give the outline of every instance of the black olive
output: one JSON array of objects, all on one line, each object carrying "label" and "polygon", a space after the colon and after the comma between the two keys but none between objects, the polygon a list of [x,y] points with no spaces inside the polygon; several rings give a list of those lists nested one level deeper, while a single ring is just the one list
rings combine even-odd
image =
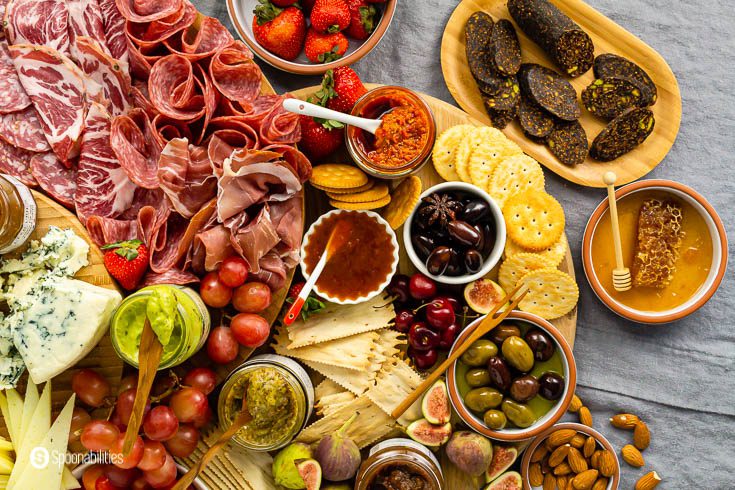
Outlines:
[{"label": "black olive", "polygon": [[490,213],[490,207],[486,201],[479,199],[473,199],[466,203],[463,210],[458,216],[459,218],[472,224],[476,224],[486,218]]},{"label": "black olive", "polygon": [[547,372],[542,375],[539,380],[539,394],[544,398],[551,401],[558,400],[563,394],[565,386],[565,382],[563,377],[553,372]]},{"label": "black olive", "polygon": [[482,238],[480,233],[470,224],[464,221],[458,220],[450,221],[447,227],[449,234],[454,240],[460,244],[476,248],[478,247]]},{"label": "black olive", "polygon": [[417,253],[422,260],[426,259],[436,247],[436,243],[434,239],[429,236],[420,234],[414,234],[412,237],[412,243]]},{"label": "black olive", "polygon": [[537,328],[533,328],[528,331],[524,337],[527,343],[533,352],[536,360],[541,361],[545,361],[549,359],[553,356],[555,349],[554,343],[548,334]]},{"label": "black olive", "polygon": [[464,264],[466,269],[469,273],[473,273],[478,272],[482,268],[483,262],[483,257],[477,250],[473,249],[468,249],[464,255]]},{"label": "black olive", "polygon": [[489,255],[492,251],[495,245],[496,234],[495,230],[494,223],[485,223],[479,228],[482,230],[483,238],[483,245],[480,251],[484,257]]},{"label": "black olive", "polygon": [[450,259],[449,264],[445,272],[446,275],[451,276],[461,276],[465,272],[460,259],[462,255],[458,249],[454,248],[450,248]]},{"label": "black olive", "polygon": [[449,265],[452,256],[451,251],[448,246],[441,245],[434,249],[429,256],[426,262],[426,266],[429,273],[433,275],[440,275],[444,273]]}]

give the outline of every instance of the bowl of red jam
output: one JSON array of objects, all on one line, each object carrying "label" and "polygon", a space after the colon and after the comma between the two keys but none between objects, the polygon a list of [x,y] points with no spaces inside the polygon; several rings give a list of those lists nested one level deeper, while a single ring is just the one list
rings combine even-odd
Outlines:
[{"label": "bowl of red jam", "polygon": [[436,136],[436,124],[431,110],[427,104],[419,95],[405,88],[394,86],[382,86],[371,90],[358,100],[352,110],[351,115],[372,119],[382,119],[383,122],[374,135],[369,132],[353,126],[348,126],[345,136],[348,152],[359,167],[374,177],[388,179],[400,178],[416,172],[427,162],[431,155]]}]

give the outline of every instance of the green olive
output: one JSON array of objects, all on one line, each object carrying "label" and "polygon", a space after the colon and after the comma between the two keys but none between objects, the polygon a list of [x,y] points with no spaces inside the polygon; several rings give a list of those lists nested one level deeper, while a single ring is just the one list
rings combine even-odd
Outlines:
[{"label": "green olive", "polygon": [[485,412],[483,419],[486,426],[491,429],[495,430],[499,430],[505,427],[507,423],[507,418],[504,412],[500,410],[492,409]]},{"label": "green olive", "polygon": [[473,388],[488,386],[491,384],[491,380],[489,371],[485,369],[471,369],[466,373],[465,378],[468,385]]},{"label": "green olive", "polygon": [[486,387],[476,388],[468,392],[464,399],[466,406],[476,412],[483,413],[489,409],[495,408],[499,406],[503,400],[503,396],[497,389]]},{"label": "green olive", "polygon": [[467,349],[461,357],[462,362],[469,366],[474,367],[484,366],[489,358],[496,356],[498,352],[497,346],[489,340],[483,339],[478,339]]},{"label": "green olive", "polygon": [[526,428],[531,426],[537,419],[537,417],[529,406],[525,404],[519,403],[509,399],[507,399],[502,402],[502,406],[501,408],[509,421],[519,428]]},{"label": "green olive", "polygon": [[510,336],[502,343],[502,353],[504,358],[511,366],[524,373],[532,370],[534,365],[534,356],[533,352],[528,345],[522,338],[515,336]]}]

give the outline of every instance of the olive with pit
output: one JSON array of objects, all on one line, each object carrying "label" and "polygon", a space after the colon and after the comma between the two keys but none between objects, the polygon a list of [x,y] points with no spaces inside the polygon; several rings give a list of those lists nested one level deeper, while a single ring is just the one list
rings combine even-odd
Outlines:
[{"label": "olive with pit", "polygon": [[497,355],[498,351],[497,346],[491,341],[484,339],[478,339],[462,354],[461,358],[462,362],[471,367],[479,367],[485,365],[489,359]]},{"label": "olive with pit", "polygon": [[523,403],[528,402],[538,394],[539,390],[539,381],[534,377],[530,375],[526,375],[515,379],[511,384],[510,389],[510,395],[515,401]]},{"label": "olive with pit", "polygon": [[490,357],[487,362],[487,368],[492,384],[497,388],[504,391],[508,390],[511,384],[512,378],[510,369],[505,361],[500,357]]},{"label": "olive with pit", "polygon": [[493,223],[485,223],[479,227],[483,235],[483,248],[479,251],[485,256],[489,255],[493,249],[495,245],[496,233]]},{"label": "olive with pit", "polygon": [[534,357],[533,353],[528,345],[524,340],[517,336],[511,336],[504,340],[501,350],[504,358],[514,368],[524,373],[530,371],[534,365]]},{"label": "olive with pit", "polygon": [[539,329],[535,328],[527,332],[524,337],[527,343],[533,352],[536,360],[541,361],[547,361],[552,357],[555,351],[555,345],[549,334]]},{"label": "olive with pit", "polygon": [[460,253],[455,249],[450,247],[451,255],[449,263],[444,275],[453,276],[460,276],[464,274],[464,270],[463,270],[460,257]]},{"label": "olive with pit", "polygon": [[417,253],[421,258],[425,260],[431,253],[436,247],[436,243],[433,237],[421,234],[414,234],[412,238],[412,243]]},{"label": "olive with pit", "polygon": [[485,412],[483,419],[486,426],[491,429],[496,430],[504,429],[507,424],[507,418],[504,412],[496,409],[492,409]]},{"label": "olive with pit", "polygon": [[446,270],[452,257],[450,248],[443,245],[435,248],[427,258],[426,265],[428,272],[433,275],[442,275]]},{"label": "olive with pit", "polygon": [[495,327],[490,333],[490,340],[494,342],[497,345],[502,345],[505,340],[509,337],[514,336],[521,337],[521,332],[519,327],[510,323],[502,323]]},{"label": "olive with pit", "polygon": [[473,388],[486,386],[490,385],[491,380],[489,372],[485,369],[470,369],[465,375],[465,379],[468,385]]},{"label": "olive with pit", "polygon": [[483,258],[481,254],[477,250],[473,249],[468,249],[464,255],[464,264],[466,269],[469,273],[473,273],[478,272],[482,268],[483,262]]},{"label": "olive with pit", "polygon": [[553,401],[558,400],[563,394],[565,387],[565,382],[563,377],[556,373],[552,372],[547,372],[542,375],[539,380],[539,394],[545,399]]},{"label": "olive with pit", "polygon": [[489,409],[497,408],[503,401],[503,395],[498,390],[487,387],[471,389],[465,396],[464,401],[468,408],[476,412],[483,413]]},{"label": "olive with pit", "polygon": [[476,224],[488,217],[490,213],[490,206],[486,201],[479,199],[472,199],[465,204],[463,209],[459,214],[459,218],[472,224]]},{"label": "olive with pit", "polygon": [[537,419],[537,418],[532,409],[527,405],[516,402],[510,399],[505,399],[502,403],[501,409],[509,421],[519,428],[526,428],[531,426]]},{"label": "olive with pit", "polygon": [[476,248],[481,244],[482,236],[475,227],[464,221],[458,220],[454,220],[448,223],[447,228],[450,237],[459,244],[471,247]]}]

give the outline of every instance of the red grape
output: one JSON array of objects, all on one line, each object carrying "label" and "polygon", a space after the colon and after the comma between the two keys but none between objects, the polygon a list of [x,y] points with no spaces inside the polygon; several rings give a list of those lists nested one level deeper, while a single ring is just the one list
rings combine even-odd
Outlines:
[{"label": "red grape", "polygon": [[207,354],[212,361],[219,364],[226,364],[235,360],[239,352],[239,345],[232,331],[229,327],[220,326],[213,329],[207,342]]},{"label": "red grape", "polygon": [[272,298],[270,288],[266,284],[258,282],[251,282],[241,286],[234,290],[232,301],[233,305],[237,311],[247,313],[257,313],[261,312],[270,306]]},{"label": "red grape", "polygon": [[106,476],[100,476],[95,483],[94,490],[119,490],[119,488],[112,484],[111,480]]},{"label": "red grape", "polygon": [[146,440],[144,443],[143,455],[137,466],[140,469],[144,471],[150,471],[158,469],[165,463],[166,457],[166,450],[164,446],[161,442],[152,440]]},{"label": "red grape", "polygon": [[212,410],[208,407],[206,411],[202,415],[195,418],[192,422],[195,428],[200,428],[206,426],[211,420],[213,416]]},{"label": "red grape", "polygon": [[264,318],[258,315],[249,313],[241,313],[232,318],[230,327],[236,339],[241,345],[251,348],[257,348],[265,343],[270,333],[270,325]]},{"label": "red grape", "polygon": [[134,481],[130,487],[130,490],[147,490],[150,488],[147,483],[145,479],[145,476],[140,476]]},{"label": "red grape", "polygon": [[81,432],[87,424],[91,421],[91,417],[87,411],[80,407],[75,407],[73,411],[69,436],[68,443],[71,444],[79,440],[81,435]]},{"label": "red grape", "polygon": [[202,392],[195,388],[189,387],[184,387],[172,396],[169,405],[173,412],[180,422],[188,423],[204,415],[208,407],[208,401],[206,396]]},{"label": "red grape", "polygon": [[109,421],[101,420],[93,420],[84,427],[81,436],[81,441],[85,448],[91,451],[108,451],[117,440],[120,433],[119,428]]},{"label": "red grape", "polygon": [[99,477],[103,475],[104,466],[95,464],[91,466],[86,470],[82,476],[82,483],[84,490],[95,490],[96,482]]},{"label": "red grape", "polygon": [[[136,389],[132,388],[121,393],[118,397],[116,404],[116,414],[119,416],[121,424],[128,425],[133,409],[136,393]],[[144,415],[148,413],[151,408],[149,399],[144,410]]]},{"label": "red grape", "polygon": [[217,273],[218,272],[210,272],[201,280],[200,287],[200,295],[205,304],[211,307],[220,308],[227,306],[232,298],[232,289],[221,282]]},{"label": "red grape", "polygon": [[90,369],[81,369],[72,376],[72,389],[77,396],[83,403],[96,408],[101,406],[104,402],[105,397],[109,396],[111,391],[110,385],[101,375]]},{"label": "red grape", "polygon": [[178,428],[179,422],[172,409],[164,405],[160,405],[153,408],[144,419],[143,424],[143,429],[146,436],[153,441],[163,441],[171,438],[176,432]]},{"label": "red grape", "polygon": [[129,375],[122,378],[118,390],[118,394],[123,392],[129,389],[136,389],[138,382],[138,377],[135,375]]},{"label": "red grape", "polygon": [[110,450],[109,450],[112,461],[115,466],[122,469],[131,469],[137,466],[143,456],[144,444],[142,437],[138,436],[133,444],[132,448],[127,455],[123,455],[123,448],[125,436],[125,433],[120,433],[117,440]]},{"label": "red grape", "polygon": [[122,489],[128,488],[132,483],[136,479],[140,476],[140,472],[136,469],[123,469],[110,464],[104,467],[104,474],[108,477],[115,488]]},{"label": "red grape", "polygon": [[437,289],[436,283],[428,277],[420,273],[415,273],[410,279],[409,289],[411,297],[418,300],[426,300],[436,295]]},{"label": "red grape", "polygon": [[248,275],[248,264],[242,257],[236,256],[227,257],[222,263],[218,275],[220,281],[230,288],[236,288],[244,284]]},{"label": "red grape", "polygon": [[197,445],[199,440],[199,431],[192,426],[184,424],[179,427],[179,430],[173,438],[165,442],[165,445],[168,450],[173,456],[183,458],[188,457],[193,452]]},{"label": "red grape", "polygon": [[144,474],[146,482],[153,488],[162,488],[174,482],[177,476],[177,469],[173,457],[167,453],[164,464],[159,468],[155,470],[145,472]]},{"label": "red grape", "polygon": [[200,367],[193,369],[186,374],[183,381],[184,384],[198,389],[208,396],[215,388],[217,383],[215,372],[208,368]]}]

